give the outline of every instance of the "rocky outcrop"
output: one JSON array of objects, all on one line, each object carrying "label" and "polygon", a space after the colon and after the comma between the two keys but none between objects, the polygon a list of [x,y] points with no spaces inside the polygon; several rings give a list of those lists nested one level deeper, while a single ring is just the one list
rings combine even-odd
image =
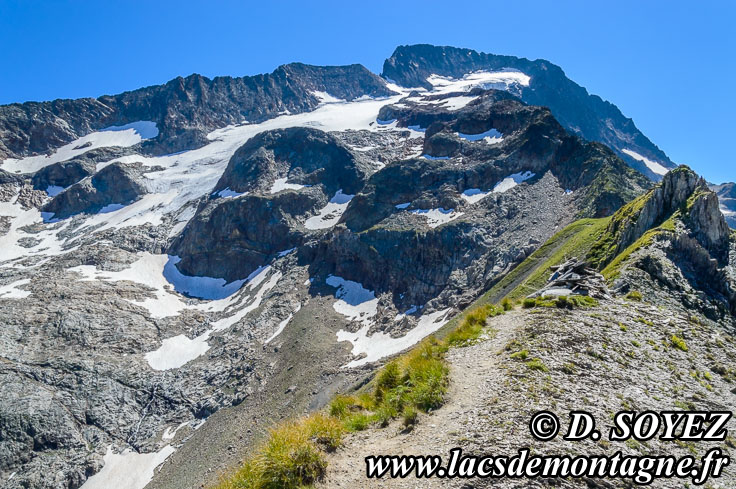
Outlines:
[{"label": "rocky outcrop", "polygon": [[[641,286],[642,281],[651,280],[688,307],[697,309],[716,320],[736,311],[736,284],[733,259],[734,242],[729,228],[720,210],[717,195],[708,189],[706,182],[686,166],[681,166],[665,175],[661,183],[614,214],[604,233],[598,237],[589,254],[589,258],[611,278],[616,278],[619,290],[651,288],[651,284]],[[647,274],[644,279],[640,272]]]},{"label": "rocky outcrop", "polygon": [[140,165],[134,165],[118,163],[112,163],[93,175],[73,185],[57,195],[47,204],[43,207],[43,211],[52,214],[54,219],[63,219],[79,213],[97,213],[112,205],[127,205],[141,197],[147,191],[140,180]]},{"label": "rocky outcrop", "polygon": [[[730,231],[719,209],[717,196],[709,190],[704,180],[686,166],[682,166],[667,173],[661,183],[644,195],[625,206],[613,216],[606,232],[594,248],[595,261],[599,266],[604,266],[649,231],[662,225],[666,221],[674,219],[686,224],[691,235],[721,263],[727,263]],[[672,228],[676,221],[672,221],[666,228]]]},{"label": "rocky outcrop", "polygon": [[508,69],[520,70],[531,77],[529,86],[515,85],[513,89],[527,104],[549,107],[555,117],[567,130],[588,140],[601,142],[612,148],[633,167],[658,181],[662,177],[653,173],[641,162],[624,153],[623,149],[629,149],[671,168],[675,166],[664,153],[637,128],[632,120],[624,116],[616,106],[594,95],[590,95],[587,90],[566,77],[562,69],[546,60],[534,60],[476,52],[472,50],[443,46],[421,45],[399,46],[384,64],[382,76],[406,87],[432,87],[427,78],[432,74],[460,78],[469,73],[480,70],[497,71]]},{"label": "rocky outcrop", "polygon": [[234,199],[223,199],[219,202],[212,200],[200,208],[195,216],[171,247],[168,253],[182,257],[176,267],[189,275],[208,276],[225,278],[228,282],[241,279],[248,276],[259,267],[267,264],[279,253],[302,245],[308,233],[301,224],[302,216],[312,213],[327,203],[327,197],[317,188],[309,188],[301,191],[287,191],[274,195],[249,195]]},{"label": "rocky outcrop", "polygon": [[[318,232],[305,227],[305,220],[327,205],[328,201],[339,193],[353,196],[362,189],[371,170],[370,164],[354,154],[334,136],[312,128],[292,128],[264,132],[254,137],[235,152],[209,200],[200,206],[196,215],[170,247],[170,253],[182,257],[177,267],[189,275],[204,275],[236,280],[247,276],[257,268],[266,264],[279,253],[302,245],[308,235]],[[221,198],[224,191],[236,194],[236,198]]]},{"label": "rocky outcrop", "polygon": [[368,175],[371,171],[371,166],[361,158],[355,155],[335,137],[317,129],[299,127],[265,132],[252,138],[236,151],[215,187],[213,193],[228,189],[240,193],[261,190],[267,193],[277,178],[286,177],[287,181],[306,186],[321,185],[330,196],[341,189],[347,194],[355,194],[361,189]]}]

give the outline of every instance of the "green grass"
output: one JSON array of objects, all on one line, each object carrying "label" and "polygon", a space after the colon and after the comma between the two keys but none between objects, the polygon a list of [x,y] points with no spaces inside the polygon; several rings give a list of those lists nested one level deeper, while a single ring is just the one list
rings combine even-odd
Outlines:
[{"label": "green grass", "polygon": [[531,370],[536,371],[547,372],[549,371],[548,367],[544,364],[542,360],[538,358],[534,358],[526,362],[526,366]]},{"label": "green grass", "polygon": [[324,475],[327,465],[324,452],[335,450],[340,444],[344,430],[339,422],[333,417],[321,413],[317,413],[299,420],[287,422],[271,430],[265,443],[235,472],[226,477],[215,488],[220,489],[295,489],[310,485],[321,479]]},{"label": "green grass", "polygon": [[580,295],[571,295],[569,296],[550,297],[546,296],[533,298],[525,298],[522,303],[522,307],[528,309],[539,307],[569,309],[576,309],[581,308],[594,307],[598,305],[598,301],[592,297]]},{"label": "green grass", "polygon": [[[559,264],[567,258],[576,256],[583,257],[605,229],[610,218],[582,219],[574,222],[557,233],[538,249],[506,275],[481,297],[480,302],[494,298],[500,298],[504,296],[511,301],[519,300],[544,286],[550,273],[550,267]],[[526,276],[520,283],[512,288],[511,286]]]},{"label": "green grass", "polygon": [[463,317],[464,318],[458,327],[448,334],[445,340],[450,346],[467,346],[476,342],[482,333],[486,324],[486,320],[490,317],[494,317],[508,310],[506,307],[510,307],[510,301],[507,304],[501,307],[489,304],[485,304],[477,307]]}]

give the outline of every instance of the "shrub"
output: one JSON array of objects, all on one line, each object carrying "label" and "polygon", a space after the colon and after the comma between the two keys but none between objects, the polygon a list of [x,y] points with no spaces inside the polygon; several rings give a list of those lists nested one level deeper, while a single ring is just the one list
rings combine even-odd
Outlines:
[{"label": "shrub", "polygon": [[547,366],[543,363],[541,359],[537,358],[532,359],[525,363],[529,369],[537,371],[548,372],[548,370]]},{"label": "shrub", "polygon": [[398,386],[401,380],[401,373],[399,365],[396,361],[391,361],[383,367],[376,377],[376,384],[375,389],[384,391],[392,389]]},{"label": "shrub", "polygon": [[269,438],[256,461],[262,472],[260,478],[264,489],[294,489],[311,484],[323,477],[326,467],[326,463],[323,456],[317,447],[309,440],[309,432],[304,426],[297,423],[287,423],[271,431]]},{"label": "shrub", "polygon": [[527,359],[529,354],[528,350],[524,349],[519,351],[518,351],[510,355],[510,358],[515,359],[521,360],[523,361]]},{"label": "shrub", "polygon": [[641,302],[643,297],[641,293],[641,292],[634,290],[628,293],[625,297],[628,300]]},{"label": "shrub", "polygon": [[448,345],[455,346],[466,346],[472,344],[481,334],[486,323],[488,317],[494,317],[505,312],[502,307],[487,304],[474,309],[465,316],[459,326],[449,333],[446,340]]},{"label": "shrub", "polygon": [[671,335],[671,344],[676,348],[686,353],[689,349],[684,339],[681,338],[675,335]]},{"label": "shrub", "polygon": [[398,416],[398,412],[392,405],[388,403],[384,403],[377,408],[374,414],[374,420],[382,427],[388,426],[392,419]]},{"label": "shrub", "polygon": [[329,407],[329,411],[330,415],[341,419],[345,417],[352,412],[352,409],[355,404],[354,400],[352,397],[344,395],[337,395],[331,402]]},{"label": "shrub", "polygon": [[501,304],[502,307],[504,311],[510,311],[513,307],[513,305],[509,299],[510,298],[504,298]]},{"label": "shrub", "polygon": [[536,307],[537,303],[537,301],[533,298],[525,298],[522,303],[522,307],[525,308],[532,308]]},{"label": "shrub", "polygon": [[315,413],[306,418],[304,422],[304,428],[306,429],[309,439],[313,441],[318,445],[324,448],[325,451],[333,451],[340,446],[344,429],[339,420],[334,417],[326,415],[322,413]]}]

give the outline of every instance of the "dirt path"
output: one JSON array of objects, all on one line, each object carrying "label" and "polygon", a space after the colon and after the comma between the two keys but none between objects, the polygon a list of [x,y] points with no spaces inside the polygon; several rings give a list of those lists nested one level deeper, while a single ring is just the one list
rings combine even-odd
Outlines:
[{"label": "dirt path", "polygon": [[[398,421],[385,429],[371,429],[349,436],[342,448],[329,458],[327,477],[321,488],[421,488],[447,487],[453,485],[449,481],[438,479],[423,479],[419,481],[415,478],[370,480],[366,478],[364,457],[371,455],[440,455],[446,458],[450,449],[458,445],[458,441],[467,430],[468,423],[477,418],[477,407],[486,405],[491,398],[498,397],[503,374],[499,369],[498,353],[513,338],[514,334],[523,322],[523,314],[513,311],[494,319],[492,324],[496,331],[492,337],[471,347],[454,349],[448,353],[447,358],[450,365],[451,379],[447,402],[436,412],[421,417],[418,426],[410,433],[402,433]],[[463,481],[455,481],[459,486]]]}]

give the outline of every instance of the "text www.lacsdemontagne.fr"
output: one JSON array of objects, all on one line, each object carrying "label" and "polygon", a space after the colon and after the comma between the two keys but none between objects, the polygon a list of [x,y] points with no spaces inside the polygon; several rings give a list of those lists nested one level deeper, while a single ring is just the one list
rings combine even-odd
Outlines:
[{"label": "text www.lacsdemontagne.fr", "polygon": [[638,484],[650,484],[654,479],[667,478],[691,479],[695,485],[703,485],[709,477],[718,477],[729,461],[719,448],[710,449],[699,461],[694,456],[628,456],[618,452],[610,456],[552,456],[530,455],[528,449],[522,449],[512,456],[480,456],[463,455],[461,448],[455,448],[450,451],[450,458],[446,465],[441,456],[408,456],[382,455],[365,457],[367,478],[403,478],[412,476],[419,478],[534,478],[538,477],[551,478],[561,477],[629,479]]}]

